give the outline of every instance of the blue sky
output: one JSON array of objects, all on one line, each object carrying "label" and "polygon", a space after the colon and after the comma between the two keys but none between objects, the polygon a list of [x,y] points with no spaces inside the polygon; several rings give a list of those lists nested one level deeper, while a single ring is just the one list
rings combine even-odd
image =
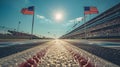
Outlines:
[{"label": "blue sky", "polygon": [[[74,25],[74,22],[72,21],[77,21],[75,22],[76,24],[78,20],[79,21],[81,21],[79,24],[76,27],[84,23],[80,19],[83,17],[83,11],[84,13],[83,7],[86,6],[96,6],[98,8],[99,12],[99,14],[95,14],[87,17],[87,20],[89,20],[100,14],[106,10],[119,3],[120,3],[120,0],[0,0],[0,24],[1,26],[5,26],[10,28],[14,28],[16,29],[18,25],[18,22],[21,21],[20,28],[19,32],[20,31],[23,31],[29,33],[30,33],[31,29],[32,19],[32,15],[24,15],[20,13],[20,12],[22,8],[26,8],[30,6],[35,6],[35,15],[34,34],[39,35],[47,36],[49,37],[53,37],[55,34],[57,38],[58,37],[66,33],[66,31],[70,31],[74,29],[74,28],[71,27]],[[59,21],[60,22],[56,21],[55,22],[54,15],[58,12],[62,13],[63,17],[63,20]],[[48,33],[49,32],[51,33]]]}]

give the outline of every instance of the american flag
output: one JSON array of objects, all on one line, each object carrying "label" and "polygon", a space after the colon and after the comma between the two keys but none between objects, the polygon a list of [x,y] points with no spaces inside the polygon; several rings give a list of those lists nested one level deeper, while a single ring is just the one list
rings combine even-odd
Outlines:
[{"label": "american flag", "polygon": [[84,14],[97,14],[98,13],[98,9],[97,8],[92,6],[93,7],[84,7]]},{"label": "american flag", "polygon": [[21,11],[22,15],[23,14],[33,15],[34,13],[34,6],[31,6],[27,8],[23,8]]}]

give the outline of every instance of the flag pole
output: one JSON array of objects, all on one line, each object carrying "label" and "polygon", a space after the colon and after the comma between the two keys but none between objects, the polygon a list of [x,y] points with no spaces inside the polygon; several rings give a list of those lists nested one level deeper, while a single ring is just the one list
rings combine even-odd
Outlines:
[{"label": "flag pole", "polygon": [[30,38],[32,41],[33,37],[32,38],[33,33],[34,23],[34,17],[35,11],[35,7],[33,5],[33,10],[34,10],[33,14],[32,23],[31,34],[31,38]]},{"label": "flag pole", "polygon": [[86,20],[86,17],[84,12],[84,25],[85,23],[84,28],[85,28],[84,31],[85,36],[84,37],[86,40],[86,30],[87,32],[86,27],[86,22],[85,24]]},{"label": "flag pole", "polygon": [[19,29],[21,21],[18,22],[17,32],[19,32]]}]

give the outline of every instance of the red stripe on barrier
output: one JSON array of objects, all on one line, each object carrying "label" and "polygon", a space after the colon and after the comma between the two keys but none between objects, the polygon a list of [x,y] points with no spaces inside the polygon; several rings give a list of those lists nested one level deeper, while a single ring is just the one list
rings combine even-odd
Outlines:
[{"label": "red stripe on barrier", "polygon": [[77,52],[76,52],[69,48],[65,46],[65,47],[71,54],[75,60],[79,63],[80,67],[95,67],[95,65],[89,62],[88,59],[86,59]]},{"label": "red stripe on barrier", "polygon": [[36,52],[36,56],[35,54],[31,59],[30,57],[27,61],[26,59],[26,62],[24,62],[18,65],[20,67],[37,67],[40,62],[41,64],[41,61],[40,61],[42,57],[44,57],[48,49],[48,47],[44,49],[37,53]]}]

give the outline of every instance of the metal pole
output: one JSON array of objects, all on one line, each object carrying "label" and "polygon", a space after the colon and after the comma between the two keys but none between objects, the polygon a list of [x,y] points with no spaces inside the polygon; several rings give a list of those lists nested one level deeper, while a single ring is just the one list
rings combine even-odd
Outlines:
[{"label": "metal pole", "polygon": [[[34,24],[34,13],[33,14],[32,24],[31,35],[31,39],[33,39],[32,34],[33,36],[33,32]],[[33,6],[33,11],[35,12],[34,8]]]},{"label": "metal pole", "polygon": [[56,36],[57,35],[53,34],[55,38],[56,40]]},{"label": "metal pole", "polygon": [[17,32],[19,32],[20,23],[21,23],[19,20],[18,25]]},{"label": "metal pole", "polygon": [[[85,32],[86,28],[85,27],[86,25],[84,25],[84,38],[86,39],[86,30]],[[84,24],[85,24],[85,13],[84,15]]]},{"label": "metal pole", "polygon": [[84,37],[86,40],[86,22],[85,24],[86,20],[86,17],[84,13],[84,25],[85,23],[84,28],[85,28],[84,31],[85,35]]}]

